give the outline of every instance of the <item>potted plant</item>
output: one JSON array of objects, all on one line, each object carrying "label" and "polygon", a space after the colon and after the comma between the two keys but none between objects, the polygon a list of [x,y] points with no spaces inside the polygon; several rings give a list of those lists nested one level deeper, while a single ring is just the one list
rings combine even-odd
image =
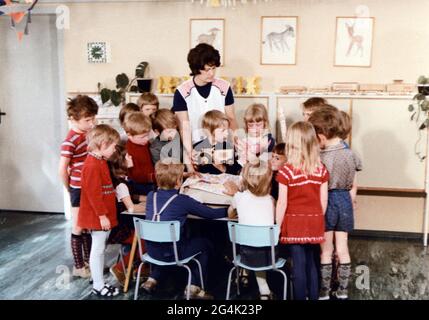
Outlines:
[{"label": "potted plant", "polygon": [[151,90],[152,84],[152,80],[151,78],[147,78],[145,77],[146,71],[148,67],[148,63],[146,62],[142,62],[137,66],[135,74],[138,86],[139,92],[143,93],[144,92],[150,92]]},{"label": "potted plant", "polygon": [[[98,90],[100,94],[103,105],[110,101],[116,107],[125,102],[126,97],[125,96],[126,92],[146,92],[141,89],[139,81],[145,81],[150,80],[149,85],[149,90],[150,92],[152,79],[148,79],[144,78],[145,72],[147,68],[148,64],[147,62],[141,62],[136,68],[135,77],[130,81],[128,76],[124,73],[118,74],[115,79],[116,81],[116,90],[113,90],[106,88],[101,89],[101,85],[102,84],[98,83]],[[146,82],[142,82],[142,87],[144,84],[144,88],[147,88],[148,84]],[[138,86],[132,84],[137,80]]]},{"label": "potted plant", "polygon": [[418,93],[413,96],[413,103],[409,104],[408,109],[412,114],[410,120],[415,122],[418,128],[419,132],[419,136],[418,140],[415,145],[415,153],[419,158],[422,162],[427,156],[422,156],[420,151],[418,151],[418,145],[421,140],[421,131],[429,127],[429,100],[427,97],[429,94],[429,77],[420,76],[417,81]]}]

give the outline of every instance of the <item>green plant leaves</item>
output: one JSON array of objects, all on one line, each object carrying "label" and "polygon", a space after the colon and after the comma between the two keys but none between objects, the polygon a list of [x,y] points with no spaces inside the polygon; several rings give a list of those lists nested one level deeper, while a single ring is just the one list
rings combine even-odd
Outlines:
[{"label": "green plant leaves", "polygon": [[428,84],[429,82],[429,78],[422,75],[422,76],[419,77],[417,81],[418,84]]},{"label": "green plant leaves", "polygon": [[410,112],[414,111],[414,107],[411,103],[408,107],[408,111]]},{"label": "green plant leaves", "polygon": [[425,100],[425,95],[421,94],[422,93],[417,93],[413,98],[413,100],[419,100],[417,101],[424,100]]},{"label": "green plant leaves", "polygon": [[112,101],[113,105],[118,106],[119,106],[122,101],[122,96],[120,92],[113,90],[111,92],[111,96],[110,100]]},{"label": "green plant leaves", "polygon": [[125,90],[129,83],[129,79],[127,75],[125,73],[121,73],[116,76],[116,87],[117,89],[121,89]]},{"label": "green plant leaves", "polygon": [[101,99],[103,104],[110,100],[111,96],[111,90],[110,90],[106,88],[105,88],[100,91]]},{"label": "green plant leaves", "polygon": [[148,66],[148,62],[141,62],[136,68],[135,72],[135,76],[139,78],[143,78],[145,77],[145,73],[146,69]]}]

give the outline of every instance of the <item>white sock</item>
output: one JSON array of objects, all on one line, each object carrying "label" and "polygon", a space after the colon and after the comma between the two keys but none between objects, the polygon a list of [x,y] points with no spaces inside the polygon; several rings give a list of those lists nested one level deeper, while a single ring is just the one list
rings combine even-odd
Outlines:
[{"label": "white sock", "polygon": [[92,241],[92,245],[90,255],[90,259],[89,261],[91,273],[93,281],[93,288],[98,291],[102,289],[105,284],[103,275],[104,267],[104,256],[106,244],[110,231],[92,231],[91,233]]},{"label": "white sock", "polygon": [[269,295],[271,291],[266,280],[266,272],[264,271],[257,271],[259,272],[255,272],[257,282],[259,289],[261,295]]}]

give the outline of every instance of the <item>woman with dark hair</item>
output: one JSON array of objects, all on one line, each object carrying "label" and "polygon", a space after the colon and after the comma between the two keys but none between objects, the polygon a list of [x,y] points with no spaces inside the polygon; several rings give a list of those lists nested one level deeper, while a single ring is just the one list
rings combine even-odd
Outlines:
[{"label": "woman with dark hair", "polygon": [[185,161],[188,172],[192,173],[195,171],[191,163],[191,156],[192,144],[206,138],[201,126],[201,119],[206,112],[212,110],[218,110],[226,114],[229,119],[231,130],[237,129],[237,125],[234,112],[234,99],[230,84],[225,80],[215,77],[216,68],[220,66],[220,58],[219,51],[210,45],[202,43],[189,51],[187,59],[191,70],[191,74],[192,78],[182,83],[175,91],[172,110],[178,116],[180,131],[185,148]]}]

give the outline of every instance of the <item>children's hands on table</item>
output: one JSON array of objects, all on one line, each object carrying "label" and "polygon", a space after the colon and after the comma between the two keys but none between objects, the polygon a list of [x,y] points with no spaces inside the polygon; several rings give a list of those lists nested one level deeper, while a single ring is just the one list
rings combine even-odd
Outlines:
[{"label": "children's hands on table", "polygon": [[228,209],[228,218],[231,219],[236,219],[238,218],[237,211],[231,206],[229,206]]},{"label": "children's hands on table", "polygon": [[227,180],[223,185],[225,187],[225,191],[222,191],[226,194],[232,196],[236,194],[239,190],[238,186],[232,181],[231,180]]},{"label": "children's hands on table", "polygon": [[102,230],[105,231],[107,231],[111,229],[111,225],[109,220],[106,215],[104,215],[99,217]]}]

